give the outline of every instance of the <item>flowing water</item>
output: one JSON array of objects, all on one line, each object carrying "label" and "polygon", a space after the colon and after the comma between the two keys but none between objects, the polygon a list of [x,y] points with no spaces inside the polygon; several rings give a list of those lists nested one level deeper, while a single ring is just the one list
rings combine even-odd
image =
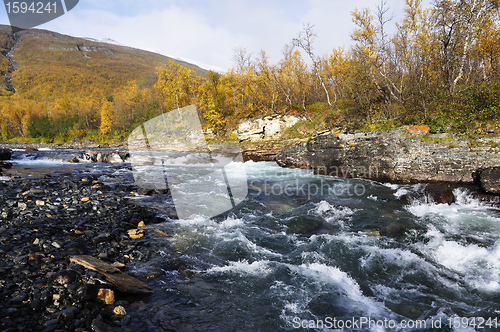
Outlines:
[{"label": "flowing water", "polygon": [[[181,298],[180,292],[188,292],[192,300],[178,304],[178,309],[186,322],[212,330],[271,331],[300,329],[354,331],[495,331],[500,321],[500,210],[484,205],[472,198],[466,189],[455,189],[456,203],[450,205],[430,203],[423,193],[424,185],[395,185],[356,179],[343,179],[314,175],[308,170],[284,169],[271,162],[245,162],[244,166],[249,186],[249,196],[233,210],[214,218],[195,216],[186,220],[169,220],[163,225],[156,225],[172,234],[169,248],[157,248],[166,254],[161,258],[170,264],[174,260],[185,268],[183,274],[170,270],[154,282],[162,291],[154,295],[151,301],[151,313],[159,314],[163,302],[173,306],[171,297]],[[30,169],[76,167],[60,161],[75,150],[15,155],[14,171]],[[114,177],[132,183],[133,175],[129,165],[96,164],[83,166],[100,175],[102,182]],[[153,202],[157,207],[172,205],[157,195]],[[246,175],[233,166],[234,177]],[[164,266],[160,261],[150,261],[150,265]]]}]

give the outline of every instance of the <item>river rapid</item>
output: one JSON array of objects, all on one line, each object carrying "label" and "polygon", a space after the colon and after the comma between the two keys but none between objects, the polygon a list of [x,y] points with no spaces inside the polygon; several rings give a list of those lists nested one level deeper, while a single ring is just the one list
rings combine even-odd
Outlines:
[{"label": "river rapid", "polygon": [[[309,170],[279,168],[274,162],[245,162],[232,167],[227,176],[247,178],[248,196],[237,206],[224,214],[211,218],[200,215],[180,220],[168,217],[165,211],[172,208],[172,200],[165,195],[141,196],[131,195],[130,199],[157,210],[168,221],[154,226],[170,234],[169,245],[157,247],[158,256],[148,262],[137,263],[134,267],[138,272],[155,268],[164,270],[161,276],[148,282],[156,291],[134,314],[144,319],[138,326],[161,331],[170,329],[167,321],[177,317],[187,329],[211,331],[277,331],[281,330],[396,331],[495,331],[500,325],[500,209],[480,203],[464,188],[454,189],[456,202],[450,205],[431,203],[424,193],[425,184],[399,185],[356,179],[343,179],[312,174]],[[28,153],[19,150],[14,152],[12,174],[55,172],[64,169],[80,167],[97,175],[103,183],[121,182],[135,184],[131,164],[71,164],[64,161],[78,150],[47,150]]]}]

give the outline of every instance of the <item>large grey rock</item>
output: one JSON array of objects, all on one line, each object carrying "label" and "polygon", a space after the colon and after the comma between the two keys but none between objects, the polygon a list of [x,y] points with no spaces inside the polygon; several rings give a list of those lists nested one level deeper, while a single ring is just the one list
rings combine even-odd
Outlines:
[{"label": "large grey rock", "polygon": [[285,167],[314,169],[315,173],[347,178],[364,178],[384,182],[402,182],[407,183],[430,182],[474,183],[473,175],[478,169],[500,165],[500,149],[484,145],[471,146],[468,141],[462,141],[454,137],[428,136],[424,139],[409,136],[402,130],[321,136],[302,144],[281,151],[276,158],[278,164]]},{"label": "large grey rock", "polygon": [[478,172],[478,178],[481,188],[488,193],[500,195],[500,166],[492,167],[483,169]]},{"label": "large grey rock", "polygon": [[445,183],[431,183],[426,186],[425,191],[427,195],[434,203],[441,204],[451,204],[455,202],[455,198],[453,192],[453,190],[449,184]]},{"label": "large grey rock", "polygon": [[11,160],[12,150],[5,148],[0,148],[0,160]]},{"label": "large grey rock", "polygon": [[92,163],[96,162],[115,163],[120,163],[125,162],[129,160],[130,156],[128,152],[86,152],[84,153],[79,153],[69,159],[68,161],[74,163]]},{"label": "large grey rock", "polygon": [[268,140],[279,140],[284,130],[292,127],[298,122],[304,118],[302,116],[288,115],[271,115],[245,120],[240,123],[237,129],[238,140],[241,142],[247,141],[252,142],[258,142]]},{"label": "large grey rock", "polygon": [[279,152],[283,150],[299,144],[305,140],[299,139],[288,139],[286,140],[273,140],[257,142],[246,142],[240,145],[240,146],[244,160],[263,161],[274,161]]}]

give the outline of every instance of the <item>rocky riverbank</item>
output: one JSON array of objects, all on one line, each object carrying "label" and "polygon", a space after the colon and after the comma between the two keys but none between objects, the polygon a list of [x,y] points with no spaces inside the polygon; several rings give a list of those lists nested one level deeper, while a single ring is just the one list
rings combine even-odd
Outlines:
[{"label": "rocky riverbank", "polygon": [[461,139],[450,134],[433,135],[419,128],[404,128],[400,130],[337,135],[333,134],[317,137],[299,145],[283,150],[277,155],[276,160],[279,165],[285,167],[314,169],[316,173],[347,178],[364,178],[377,181],[401,183],[434,182],[442,182],[468,184],[479,183],[485,191],[495,194],[500,192],[500,180],[497,176],[499,171],[494,168],[500,165],[500,138],[494,138],[471,141]]},{"label": "rocky riverbank", "polygon": [[0,140],[0,148],[8,149],[35,150],[46,148],[55,149],[108,149],[118,149],[127,148],[127,141],[122,141],[118,142],[109,144],[105,143],[99,143],[92,140],[85,140],[81,141],[77,139],[73,140],[73,141],[66,143],[48,144],[50,143],[19,143],[11,142],[7,143]]},{"label": "rocky riverbank", "polygon": [[[146,305],[147,295],[137,295],[146,292],[122,287],[103,274],[73,263],[75,255],[86,255],[114,265],[125,273],[149,284],[164,272],[159,269],[149,269],[138,273],[134,266],[153,259],[168,247],[166,233],[156,229],[155,223],[166,221],[154,212],[139,206],[129,199],[139,189],[129,184],[112,181],[106,184],[98,180],[99,175],[80,170],[45,173],[21,174],[13,170],[0,178],[0,291],[0,331],[90,331],[134,330],[141,322],[130,313],[139,311]],[[168,195],[160,192],[145,193],[141,194]]]}]

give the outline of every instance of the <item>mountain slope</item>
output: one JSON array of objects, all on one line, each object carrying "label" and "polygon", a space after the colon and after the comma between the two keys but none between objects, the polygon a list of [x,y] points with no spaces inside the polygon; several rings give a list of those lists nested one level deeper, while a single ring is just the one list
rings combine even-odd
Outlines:
[{"label": "mountain slope", "polygon": [[31,99],[48,98],[57,98],[87,95],[88,96],[98,93],[104,95],[112,94],[114,90],[125,85],[128,81],[135,80],[140,85],[149,85],[154,81],[156,69],[172,60],[195,71],[199,75],[205,75],[206,71],[199,67],[158,54],[128,47],[64,35],[44,30],[34,29],[26,30],[13,34],[9,26],[0,26],[0,70],[3,78],[0,82],[1,95],[9,94],[9,90],[15,90],[25,98]]}]

